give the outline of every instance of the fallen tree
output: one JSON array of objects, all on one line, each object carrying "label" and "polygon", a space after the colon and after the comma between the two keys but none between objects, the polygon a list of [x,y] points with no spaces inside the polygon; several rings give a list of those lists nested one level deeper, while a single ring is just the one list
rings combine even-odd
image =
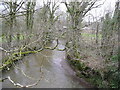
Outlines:
[{"label": "fallen tree", "polygon": [[[31,50],[25,51],[27,50],[27,46],[31,45],[30,44],[25,46],[26,47],[21,47],[20,49],[14,50],[17,52],[9,51],[8,51],[4,49],[1,50],[3,50],[7,53],[11,53],[11,52],[13,53],[6,58],[2,60],[2,65],[0,67],[0,71],[4,70],[11,66],[13,63],[14,62],[20,60],[25,56],[28,54],[32,54],[40,52],[46,49],[51,50],[52,50],[56,49],[59,43],[58,42],[58,38],[56,41],[56,45],[53,47],[48,47],[44,46],[41,48],[37,50]],[[37,40],[36,39],[36,41],[37,41]],[[34,43],[35,43],[35,42],[34,41]]]}]

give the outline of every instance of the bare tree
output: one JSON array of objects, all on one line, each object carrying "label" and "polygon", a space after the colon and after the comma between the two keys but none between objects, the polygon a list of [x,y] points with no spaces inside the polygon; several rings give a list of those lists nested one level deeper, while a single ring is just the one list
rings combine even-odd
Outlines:
[{"label": "bare tree", "polygon": [[35,9],[36,1],[32,2],[34,1],[29,0],[26,5],[26,22],[27,30],[30,30],[31,33],[33,31],[31,31],[33,27],[34,15]]},{"label": "bare tree", "polygon": [[83,20],[83,19],[90,10],[99,6],[100,5],[95,5],[97,1],[98,0],[91,0],[90,2],[86,2],[82,0],[83,1],[74,1],[67,3],[68,2],[63,2],[65,5],[67,9],[68,14],[69,13],[71,20],[70,18],[72,29],[72,35],[70,36],[72,36],[70,40],[67,40],[72,42],[72,46],[70,46],[74,48],[71,50],[75,52],[72,52],[76,55],[74,56],[78,56],[80,52],[80,46],[81,36],[80,38],[81,32],[81,27],[80,29],[81,25],[81,24]]}]

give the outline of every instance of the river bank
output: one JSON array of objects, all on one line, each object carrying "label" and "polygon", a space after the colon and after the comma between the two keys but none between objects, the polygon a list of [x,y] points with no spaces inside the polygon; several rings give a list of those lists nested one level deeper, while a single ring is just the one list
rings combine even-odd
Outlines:
[{"label": "river bank", "polygon": [[[91,87],[98,88],[114,88],[112,87],[117,88],[119,87],[118,83],[119,83],[119,78],[118,76],[119,72],[117,71],[111,71],[113,70],[109,71],[109,70],[105,72],[101,73],[101,72],[100,70],[96,70],[87,65],[83,62],[80,60],[76,60],[72,58],[70,58],[69,54],[67,57],[67,61],[75,72],[76,72],[76,76],[83,79],[88,82],[93,86]],[[107,78],[112,77],[109,79]],[[115,75],[115,77],[112,76]],[[117,78],[118,80],[116,80]],[[118,73],[115,73],[116,72]],[[114,81],[115,80],[117,81]],[[117,86],[114,86],[115,85]]]}]

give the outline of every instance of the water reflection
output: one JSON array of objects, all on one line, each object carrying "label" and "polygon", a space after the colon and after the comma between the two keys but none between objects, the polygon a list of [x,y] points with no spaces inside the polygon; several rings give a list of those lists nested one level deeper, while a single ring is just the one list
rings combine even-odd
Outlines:
[{"label": "water reflection", "polygon": [[[39,79],[41,75],[40,68],[42,65],[42,70],[44,74],[43,76],[44,76],[42,80],[38,83],[39,84],[33,87],[36,88],[80,88],[82,87],[79,82],[78,80],[74,79],[71,73],[73,73],[73,72],[70,67],[66,64],[65,59],[65,53],[64,51],[50,50],[45,50],[39,53],[30,55],[26,57],[21,61],[18,63],[17,63],[16,67],[19,67],[20,69],[14,67],[8,72],[3,73],[3,77],[10,76],[14,81],[24,85],[31,84],[35,82],[36,80],[33,79]],[[3,81],[3,87],[6,88],[15,88],[15,86],[11,84],[7,79],[4,83]],[[64,42],[60,41],[59,44],[58,48],[63,49],[64,47]],[[50,46],[54,46],[55,42],[54,43]],[[24,73],[27,75],[29,76],[27,77],[25,76]],[[22,69],[23,71],[23,72],[21,71]]]}]

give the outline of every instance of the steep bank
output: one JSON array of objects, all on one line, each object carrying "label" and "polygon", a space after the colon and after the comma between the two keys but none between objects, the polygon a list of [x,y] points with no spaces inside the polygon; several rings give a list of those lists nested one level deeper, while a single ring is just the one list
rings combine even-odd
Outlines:
[{"label": "steep bank", "polygon": [[111,69],[107,71],[103,71],[103,72],[102,74],[100,70],[95,70],[97,69],[92,68],[86,64],[81,60],[77,60],[73,59],[68,55],[67,56],[67,60],[70,65],[74,70],[75,71],[77,76],[84,79],[86,81],[93,85],[93,87],[100,88],[118,88],[119,86],[119,77],[120,79],[119,75],[119,71],[116,71],[116,68],[115,71],[111,71],[114,69]]}]

